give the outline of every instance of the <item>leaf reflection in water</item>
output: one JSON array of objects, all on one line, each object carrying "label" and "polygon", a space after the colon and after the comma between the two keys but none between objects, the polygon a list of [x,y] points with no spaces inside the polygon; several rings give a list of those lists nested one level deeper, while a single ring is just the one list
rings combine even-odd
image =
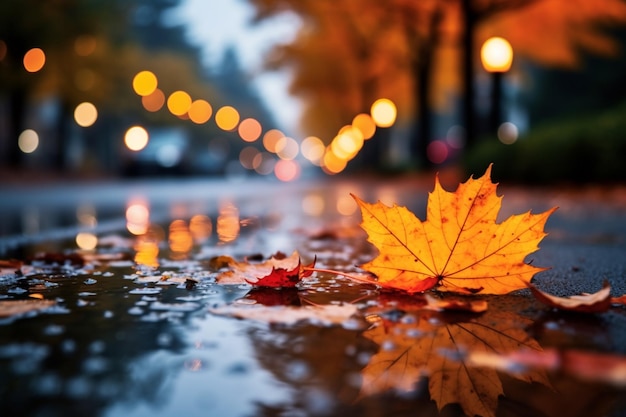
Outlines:
[{"label": "leaf reflection in water", "polygon": [[[458,403],[467,415],[495,416],[499,396],[504,394],[499,374],[494,369],[468,366],[466,356],[467,352],[505,353],[522,349],[542,350],[538,342],[530,337],[524,329],[531,321],[516,314],[507,312],[495,313],[486,313],[464,321],[453,321],[450,314],[441,314],[430,312],[415,313],[411,315],[406,315],[394,322],[375,315],[375,325],[364,333],[365,337],[379,345],[379,349],[362,371],[361,398],[389,390],[412,392],[421,378],[427,377],[430,396],[436,403],[439,410],[448,404]],[[539,369],[511,376],[529,383],[536,382],[549,386],[546,371]]]}]

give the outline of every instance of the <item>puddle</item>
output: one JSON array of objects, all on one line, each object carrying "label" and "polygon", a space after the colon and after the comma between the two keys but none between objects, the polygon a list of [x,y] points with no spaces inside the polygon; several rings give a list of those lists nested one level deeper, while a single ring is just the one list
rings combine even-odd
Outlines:
[{"label": "puddle", "polygon": [[[581,316],[554,312],[538,304],[527,292],[504,296],[481,297],[489,306],[486,312],[424,310],[425,299],[378,291],[373,285],[356,283],[337,274],[315,273],[294,289],[257,289],[248,284],[222,285],[216,282],[221,256],[262,261],[278,251],[289,253],[296,249],[307,265],[316,257],[316,266],[350,273],[374,254],[357,225],[358,217],[325,214],[322,222],[300,207],[295,217],[279,218],[270,204],[246,207],[231,201],[212,210],[179,207],[166,222],[155,221],[140,208],[114,233],[93,232],[98,242],[95,249],[79,248],[75,237],[21,247],[15,253],[28,262],[4,266],[0,275],[0,302],[22,300],[34,308],[0,318],[0,400],[4,415],[45,416],[89,415],[114,416],[325,416],[367,415],[426,416],[477,414],[488,416],[564,415],[619,416],[626,410],[625,312],[618,308],[599,315]],[[558,244],[547,244],[545,259],[561,257]]]}]

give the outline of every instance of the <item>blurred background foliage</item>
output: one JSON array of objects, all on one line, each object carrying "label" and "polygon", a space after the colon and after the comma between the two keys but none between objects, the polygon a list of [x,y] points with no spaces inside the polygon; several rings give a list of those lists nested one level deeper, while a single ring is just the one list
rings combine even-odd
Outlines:
[{"label": "blurred background foliage", "polygon": [[[285,13],[297,16],[300,23],[295,38],[274,46],[265,58],[267,70],[287,70],[292,74],[291,93],[303,102],[299,135],[320,137],[327,145],[358,113],[368,113],[373,102],[382,96],[391,99],[398,107],[398,118],[393,128],[378,130],[349,165],[352,170],[424,170],[461,162],[468,170],[482,172],[489,162],[497,163],[493,172],[519,180],[540,181],[623,180],[626,176],[617,155],[623,155],[626,139],[621,120],[626,119],[626,62],[625,47],[626,1],[620,0],[424,0],[241,0],[256,10],[252,24],[261,24]],[[167,18],[183,0],[4,0],[0,5],[0,148],[3,166],[81,172],[132,173],[133,166],[118,139],[129,125],[183,126],[192,140],[187,155],[208,149],[208,160],[220,162],[213,168],[189,169],[193,173],[223,173],[228,162],[235,160],[246,143],[232,140],[213,124],[192,125],[165,112],[146,112],[129,86],[134,75],[145,68],[159,68],[159,87],[165,91],[186,90],[196,97],[209,98],[214,108],[229,103],[242,113],[257,118],[267,130],[277,124],[254,89],[234,50],[226,51],[218,68],[208,68],[201,61],[200,46],[189,43],[185,25]],[[515,123],[515,139],[503,141],[488,124],[490,77],[480,66],[479,49],[485,40],[496,35],[509,39],[515,54],[512,68],[505,76],[505,115]],[[46,127],[57,140],[49,143],[45,158],[25,160],[14,140],[33,118],[47,119]],[[99,112],[97,129],[78,133],[71,114],[76,105],[87,100],[95,104]],[[34,45],[46,50],[46,69],[33,74],[23,71],[22,57]],[[445,158],[433,158],[431,146],[436,142],[445,148]],[[68,151],[78,140],[81,151],[77,156]],[[39,114],[33,114],[33,103],[54,103],[38,107]],[[455,132],[456,142],[449,141],[450,132]]]}]

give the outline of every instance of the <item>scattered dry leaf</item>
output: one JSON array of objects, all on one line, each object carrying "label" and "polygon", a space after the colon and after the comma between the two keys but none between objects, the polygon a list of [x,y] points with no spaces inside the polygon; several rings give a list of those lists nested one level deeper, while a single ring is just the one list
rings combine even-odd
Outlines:
[{"label": "scattered dry leaf", "polygon": [[56,304],[56,301],[52,300],[30,299],[24,300],[4,300],[0,301],[0,317],[9,317],[24,314],[29,312],[48,308]]},{"label": "scattered dry leaf", "polygon": [[362,215],[362,228],[368,233],[368,239],[379,251],[378,257],[361,266],[378,277],[377,285],[399,289],[412,293],[425,291],[437,285],[439,290],[470,293],[504,294],[525,287],[535,274],[546,269],[533,266],[524,262],[526,256],[538,249],[538,244],[545,235],[543,228],[549,216],[556,208],[537,215],[528,213],[512,216],[500,224],[495,223],[501,206],[501,197],[496,196],[496,185],[490,181],[491,165],[482,177],[462,183],[454,193],[443,190],[437,177],[434,190],[429,194],[426,221],[422,221],[406,208],[395,205],[390,208],[382,203],[368,204],[353,196],[360,207]]},{"label": "scattered dry leaf", "polygon": [[534,296],[541,302],[553,308],[568,311],[588,313],[601,313],[609,310],[613,301],[610,295],[611,288],[609,283],[605,281],[602,289],[595,293],[591,294],[574,295],[569,297],[559,297],[548,294],[538,289],[533,284],[528,284],[528,286]]}]

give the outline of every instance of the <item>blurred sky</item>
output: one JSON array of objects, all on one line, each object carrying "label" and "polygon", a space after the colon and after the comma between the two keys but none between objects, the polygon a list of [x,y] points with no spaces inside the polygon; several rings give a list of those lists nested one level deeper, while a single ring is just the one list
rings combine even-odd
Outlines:
[{"label": "blurred sky", "polygon": [[259,25],[251,25],[254,10],[246,0],[185,0],[180,9],[176,19],[189,24],[188,33],[191,41],[203,48],[205,61],[212,68],[220,62],[224,49],[231,45],[236,48],[245,71],[253,74],[257,90],[280,126],[287,134],[295,135],[299,133],[297,127],[300,110],[299,102],[288,94],[289,75],[285,72],[263,72],[262,67],[264,54],[276,43],[288,42],[294,37],[299,23],[297,17],[290,15],[285,15]]}]

